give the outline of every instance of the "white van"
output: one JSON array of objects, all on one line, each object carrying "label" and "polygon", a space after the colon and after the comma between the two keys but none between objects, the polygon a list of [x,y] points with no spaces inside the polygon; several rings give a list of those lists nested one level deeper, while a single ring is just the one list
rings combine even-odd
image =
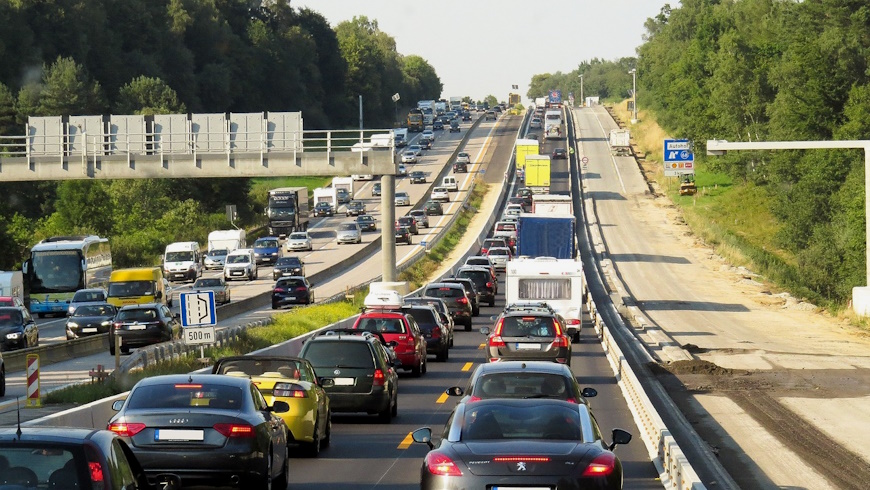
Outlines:
[{"label": "white van", "polygon": [[247,248],[245,249],[238,249],[229,253],[226,257],[223,273],[225,280],[240,279],[254,280],[257,279],[258,271],[253,249]]},{"label": "white van", "polygon": [[202,275],[202,268],[203,258],[198,242],[177,242],[166,246],[163,263],[164,277],[171,281],[177,280],[190,281],[194,281]]},{"label": "white van", "polygon": [[458,191],[458,184],[457,179],[453,176],[446,176],[442,178],[441,187],[445,188],[449,191]]}]

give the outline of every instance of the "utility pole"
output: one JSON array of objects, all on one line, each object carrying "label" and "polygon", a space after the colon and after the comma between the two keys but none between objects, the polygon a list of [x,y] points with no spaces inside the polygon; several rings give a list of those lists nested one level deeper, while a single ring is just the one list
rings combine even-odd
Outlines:
[{"label": "utility pole", "polygon": [[636,92],[637,92],[636,85],[636,68],[632,68],[629,73],[632,74],[633,82],[633,89],[632,93],[633,105],[633,117],[631,121],[632,125],[633,124],[637,123],[638,119],[637,101],[637,97]]},{"label": "utility pole", "polygon": [[580,95],[581,107],[585,107],[584,88],[584,76],[585,75],[581,74],[579,75],[580,81]]}]

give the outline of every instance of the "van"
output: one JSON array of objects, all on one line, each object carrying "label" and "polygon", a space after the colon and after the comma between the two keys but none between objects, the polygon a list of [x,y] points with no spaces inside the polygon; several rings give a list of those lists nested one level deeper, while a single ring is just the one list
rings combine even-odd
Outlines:
[{"label": "van", "polygon": [[166,246],[163,262],[164,275],[169,281],[179,280],[192,282],[202,275],[203,263],[203,257],[198,242],[176,242]]},{"label": "van", "polygon": [[446,176],[442,178],[441,187],[445,188],[449,191],[458,191],[458,184],[457,179],[453,176]]},{"label": "van", "polygon": [[250,281],[257,279],[258,273],[258,269],[253,249],[239,249],[234,251],[227,255],[224,267],[223,276],[226,281],[237,279],[246,279]]},{"label": "van", "polygon": [[152,303],[158,303],[171,306],[171,299],[167,293],[166,287],[167,283],[164,279],[161,267],[143,267],[141,268],[134,268],[114,270],[110,276],[107,301],[118,308],[129,305]]}]

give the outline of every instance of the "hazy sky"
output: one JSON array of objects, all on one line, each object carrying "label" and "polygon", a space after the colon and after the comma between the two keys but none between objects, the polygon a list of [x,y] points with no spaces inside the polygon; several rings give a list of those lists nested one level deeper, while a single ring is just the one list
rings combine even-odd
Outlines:
[{"label": "hazy sky", "polygon": [[380,30],[396,39],[398,53],[420,55],[434,67],[444,86],[442,97],[467,96],[480,100],[491,94],[504,101],[514,84],[518,86],[524,101],[532,75],[544,73],[568,72],[576,68],[581,61],[595,58],[613,60],[636,55],[635,49],[641,44],[646,19],[657,15],[666,2],[678,7],[678,0],[550,0],[546,2],[510,0],[292,0],[292,6],[309,8],[322,14],[332,26],[358,15],[377,20]]}]

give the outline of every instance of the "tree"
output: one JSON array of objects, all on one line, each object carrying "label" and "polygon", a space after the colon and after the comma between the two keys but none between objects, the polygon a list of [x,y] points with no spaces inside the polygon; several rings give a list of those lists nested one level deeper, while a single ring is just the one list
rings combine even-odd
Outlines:
[{"label": "tree", "polygon": [[38,115],[102,114],[106,105],[99,82],[91,81],[82,65],[77,64],[72,58],[58,58],[52,65],[44,67],[43,81],[44,85],[37,109]]},{"label": "tree", "polygon": [[491,95],[487,95],[484,99],[484,102],[490,106],[488,107],[492,107],[499,104],[498,100],[495,96],[490,94]]},{"label": "tree", "polygon": [[116,107],[119,114],[141,114],[146,115],[180,113],[187,112],[185,105],[179,101],[175,91],[158,78],[140,76],[131,81],[120,89]]}]

